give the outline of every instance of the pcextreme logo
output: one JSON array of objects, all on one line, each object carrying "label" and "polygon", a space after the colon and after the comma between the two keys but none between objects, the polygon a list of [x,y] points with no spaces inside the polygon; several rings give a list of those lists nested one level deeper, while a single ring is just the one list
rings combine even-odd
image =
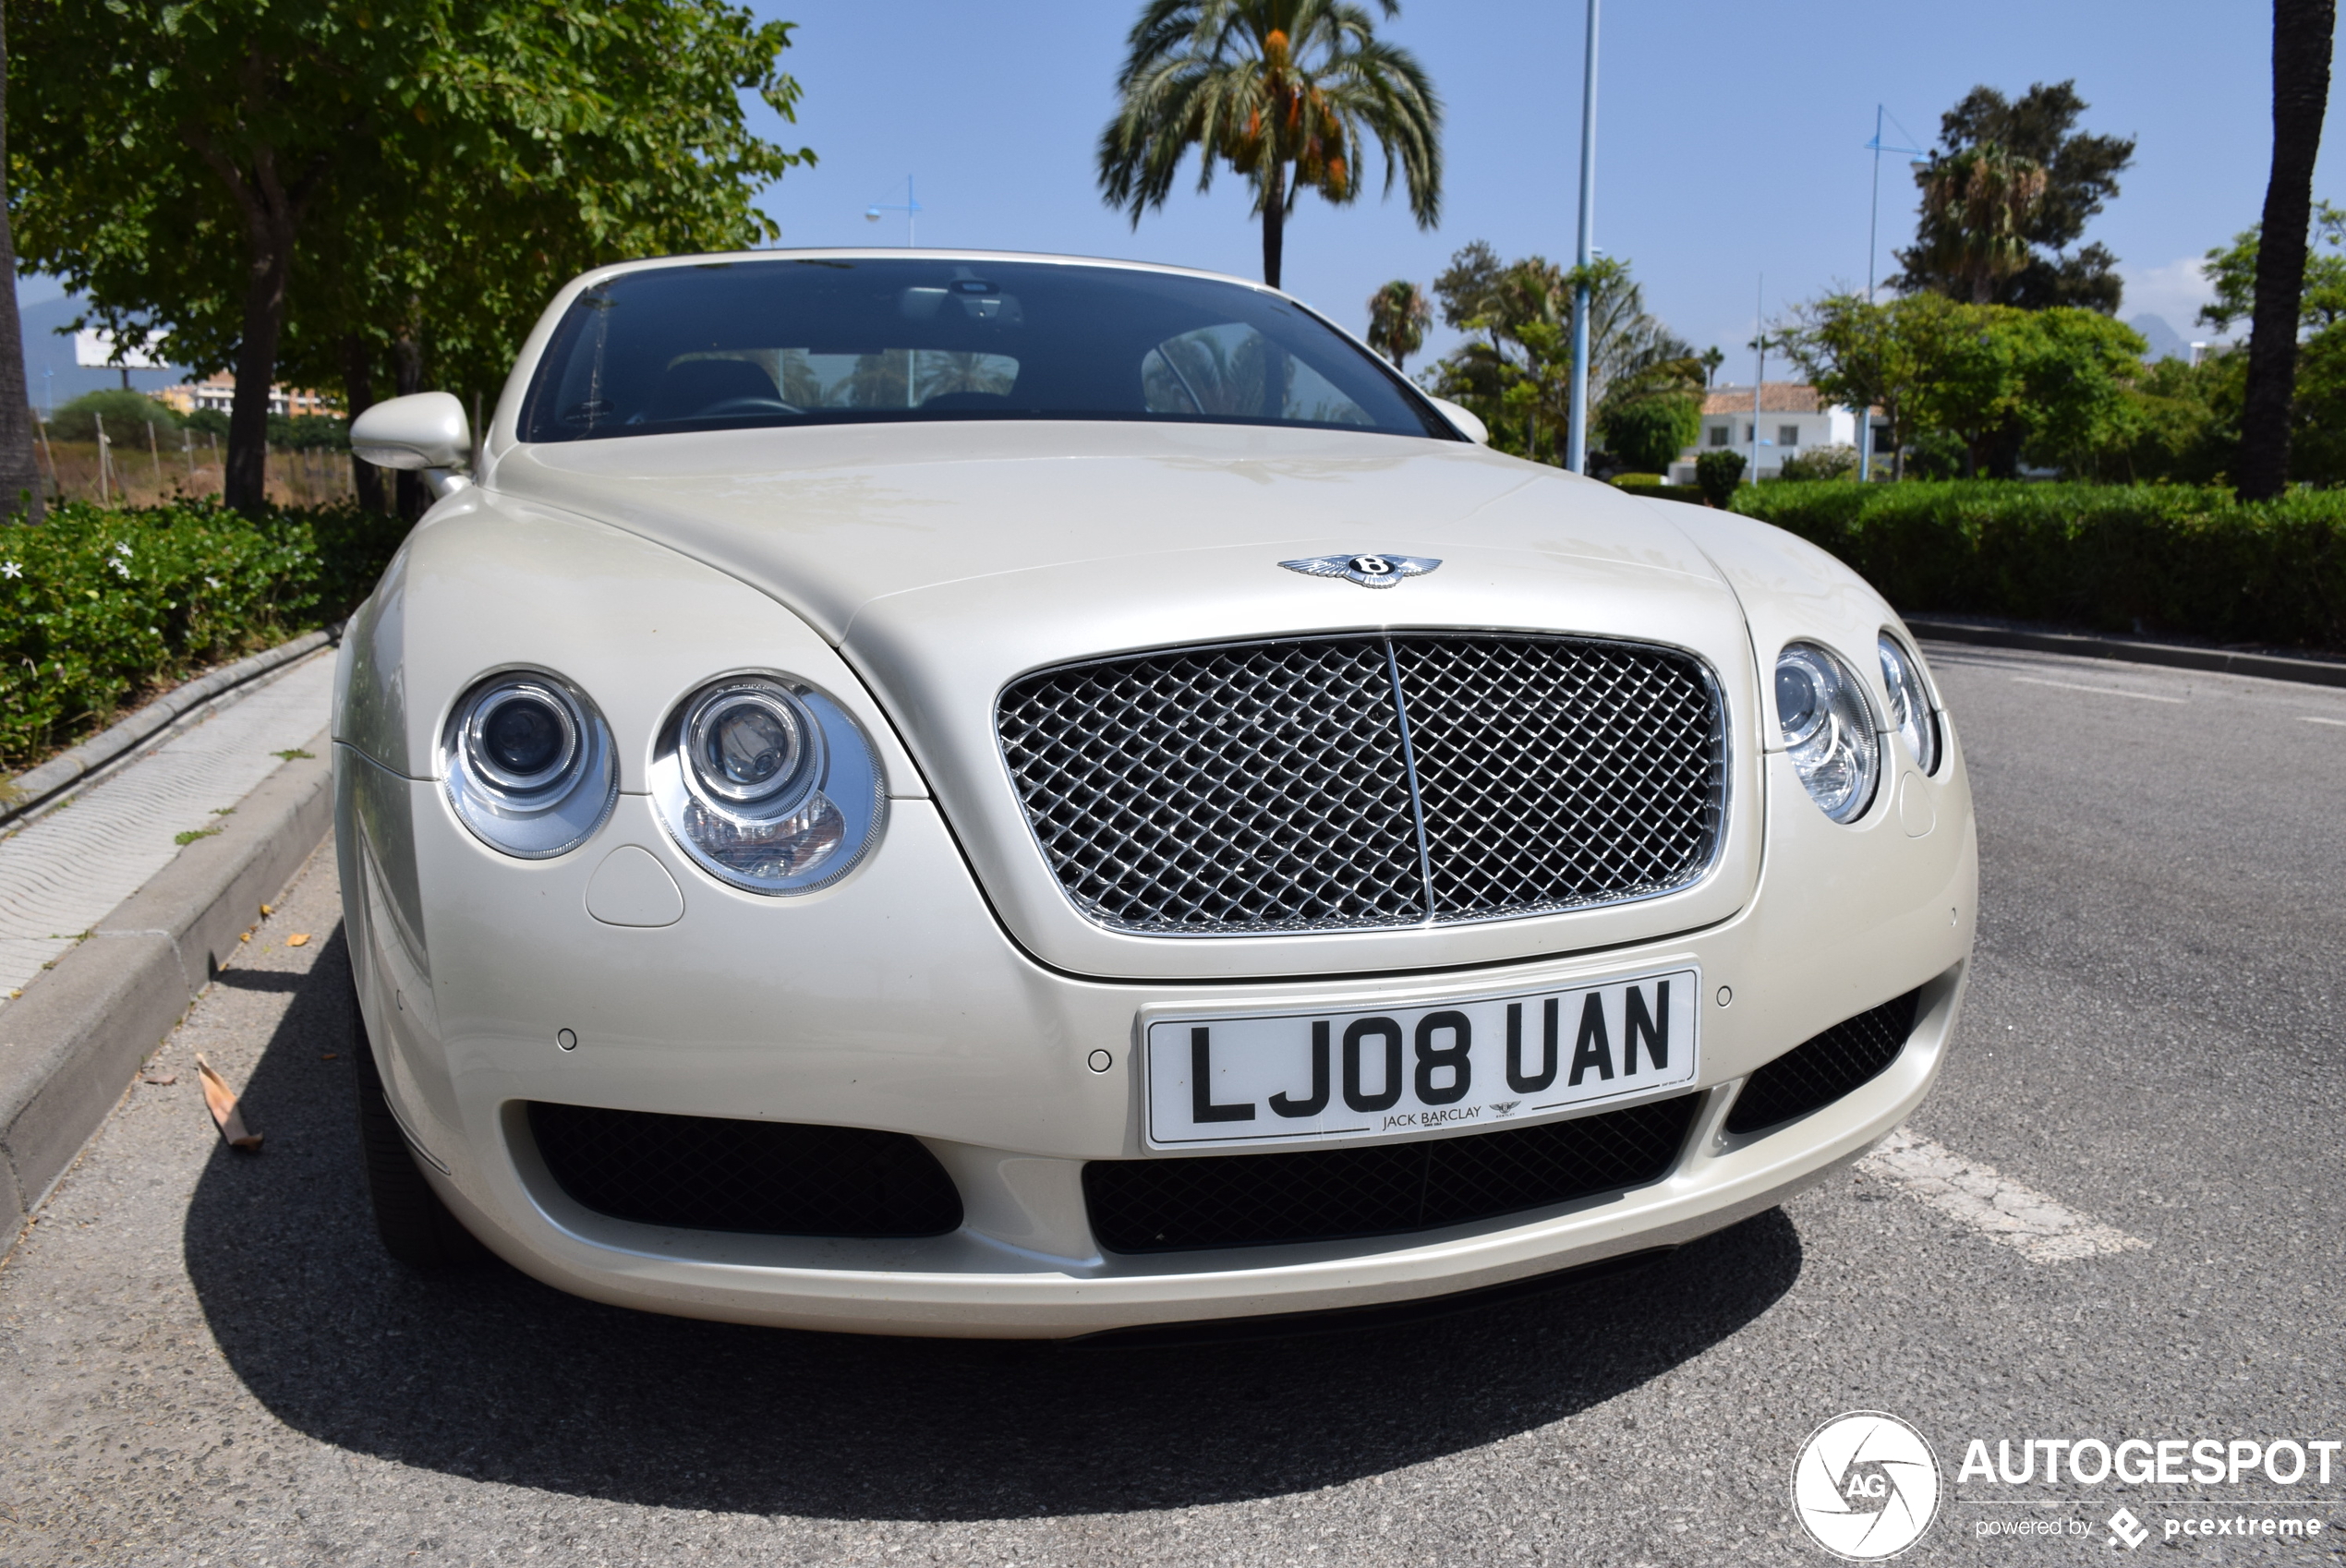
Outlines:
[{"label": "pcextreme logo", "polygon": [[1941,1473],[1930,1445],[1915,1428],[1898,1417],[1879,1412],[1858,1411],[1839,1416],[1820,1426],[1801,1447],[1792,1478],[1793,1511],[1809,1536],[1827,1550],[1848,1561],[1869,1562],[1894,1557],[1924,1535],[1940,1509]]}]

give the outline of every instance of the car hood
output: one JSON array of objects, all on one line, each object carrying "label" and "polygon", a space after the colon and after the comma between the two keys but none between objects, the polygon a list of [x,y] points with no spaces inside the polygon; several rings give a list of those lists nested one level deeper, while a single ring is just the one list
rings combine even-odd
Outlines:
[{"label": "car hood", "polygon": [[[490,484],[617,524],[720,568],[786,601],[834,643],[845,642],[859,610],[894,594],[1050,568],[1124,563],[1135,601],[1156,596],[1163,558],[1240,549],[1276,568],[1276,560],[1332,551],[1506,549],[1718,580],[1705,559],[1677,530],[1656,524],[1650,510],[1607,487],[1455,441],[1243,426],[971,422],[689,434],[514,448],[499,460]],[[1008,610],[1021,590],[1000,582],[992,591]]]},{"label": "car hood", "polygon": [[[1004,685],[1033,669],[1129,650],[1259,637],[1411,627],[1572,632],[1674,645],[1699,652],[1717,673],[1733,736],[1752,736],[1757,688],[1747,630],[1735,595],[1663,508],[1587,480],[1463,443],[1369,434],[1241,427],[973,422],[667,436],[511,449],[488,482],[658,540],[773,595],[840,647],[890,715],[1007,926],[1039,958],[1074,972],[1132,977],[1337,972],[1486,961],[1653,937],[1729,917],[1757,878],[1756,812],[1734,810],[1715,873],[1690,890],[1641,903],[1478,925],[1385,932],[1172,939],[1111,932],[1083,920],[1060,892],[1030,832],[994,733],[994,705]],[[1286,560],[1364,551],[1435,558],[1438,570],[1383,590],[1280,569]],[[1731,797],[1757,800],[1756,745],[1734,744]]]}]

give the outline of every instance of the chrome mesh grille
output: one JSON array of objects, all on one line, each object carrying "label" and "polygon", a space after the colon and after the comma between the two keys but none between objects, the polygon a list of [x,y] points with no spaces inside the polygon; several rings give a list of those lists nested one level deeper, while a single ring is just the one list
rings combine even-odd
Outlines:
[{"label": "chrome mesh grille", "polygon": [[1443,918],[1480,918],[1539,912],[1638,896],[1677,887],[1707,862],[1716,829],[1718,753],[1711,693],[1692,660],[1643,647],[1552,639],[1397,639],[1394,651],[1409,718],[1435,910]]},{"label": "chrome mesh grille", "polygon": [[1722,829],[1725,744],[1718,697],[1703,666],[1689,654],[1643,645],[1493,633],[1436,633],[1265,642],[1167,652],[1038,672],[1006,689],[996,716],[1002,750],[1039,843],[1068,895],[1091,917],[1118,930],[1174,935],[1354,929],[1500,918],[1625,900],[1688,886],[1709,866]]}]

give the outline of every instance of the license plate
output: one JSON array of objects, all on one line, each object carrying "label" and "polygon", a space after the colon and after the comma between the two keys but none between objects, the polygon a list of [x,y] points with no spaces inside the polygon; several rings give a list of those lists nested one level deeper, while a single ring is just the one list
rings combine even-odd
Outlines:
[{"label": "license plate", "polygon": [[1363,1011],[1156,1018],[1147,1024],[1148,1141],[1158,1148],[1394,1138],[1481,1128],[1693,1081],[1697,1072],[1699,973],[1691,968],[1577,986]]}]

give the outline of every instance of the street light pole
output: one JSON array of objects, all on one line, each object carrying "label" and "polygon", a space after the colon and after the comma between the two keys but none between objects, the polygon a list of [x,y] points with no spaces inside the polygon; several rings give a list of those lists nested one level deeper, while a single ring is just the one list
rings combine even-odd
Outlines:
[{"label": "street light pole", "polygon": [[[1873,172],[1868,229],[1868,253],[1866,298],[1869,308],[1875,301],[1879,199],[1879,181],[1884,105],[1878,103],[1876,129],[1870,145],[1873,151]],[[1856,410],[1859,429],[1858,452],[1858,477],[1861,483],[1872,481],[1872,430],[1869,402]]]},{"label": "street light pole", "polygon": [[867,207],[865,213],[866,220],[877,223],[884,211],[902,211],[907,218],[907,248],[914,247],[915,216],[922,209],[914,194],[913,176],[907,175],[907,200],[904,204],[888,203],[876,203]]},{"label": "street light pole", "polygon": [[1763,391],[1767,336],[1764,315],[1764,273],[1760,273],[1756,292],[1755,321],[1756,325],[1754,346],[1757,356],[1752,398],[1750,476],[1754,485],[1758,482]]},{"label": "street light pole", "polygon": [[[1885,149],[1882,137],[1887,106],[1878,103],[1876,131],[1867,145],[1873,154],[1873,174],[1869,216],[1866,299],[1869,308],[1875,301],[1878,247],[1879,181],[1881,154],[1885,150],[1919,157],[1920,150],[1902,147]],[[1856,410],[1859,430],[1859,458],[1858,474],[1860,482],[1870,482],[1872,476],[1872,450],[1873,431],[1869,406]]]},{"label": "street light pole", "polygon": [[1587,275],[1592,260],[1592,236],[1599,0],[1587,0],[1577,264],[1572,328],[1570,398],[1566,467],[1575,473],[1586,472],[1590,338],[1589,320],[1590,293]]}]

